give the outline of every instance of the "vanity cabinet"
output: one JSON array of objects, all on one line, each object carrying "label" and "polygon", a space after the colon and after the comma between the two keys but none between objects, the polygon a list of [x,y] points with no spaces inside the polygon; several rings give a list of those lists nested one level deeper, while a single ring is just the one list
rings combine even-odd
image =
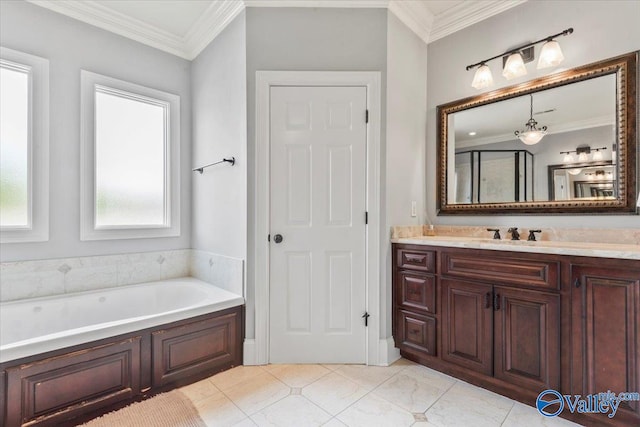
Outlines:
[{"label": "vanity cabinet", "polygon": [[[572,369],[573,373],[571,393],[585,396],[610,390],[616,392],[640,392],[640,268],[633,269],[629,263],[618,263],[608,268],[591,264],[577,263],[571,265],[571,289]],[[635,401],[622,402],[615,418],[628,420],[629,425],[640,425],[640,401]]]},{"label": "vanity cabinet", "polygon": [[418,246],[405,245],[396,251],[393,263],[395,272],[395,286],[393,296],[395,311],[393,318],[394,328],[398,345],[406,351],[420,357],[432,357],[437,355],[437,344],[436,329],[438,313],[436,302],[435,252],[424,249]]},{"label": "vanity cabinet", "polygon": [[[602,392],[639,392],[640,385],[640,261],[436,246],[395,244],[393,248],[393,314],[395,343],[404,357],[533,406],[539,393],[550,388],[566,394],[585,396]],[[565,409],[561,415],[584,425],[640,425],[640,401],[623,402],[613,420],[605,414],[578,414]]]},{"label": "vanity cabinet", "polygon": [[560,381],[560,366],[559,347],[560,325],[559,318],[560,296],[549,293],[447,279],[442,278],[441,283],[443,294],[442,349],[442,360],[536,391],[545,388],[557,388]]}]

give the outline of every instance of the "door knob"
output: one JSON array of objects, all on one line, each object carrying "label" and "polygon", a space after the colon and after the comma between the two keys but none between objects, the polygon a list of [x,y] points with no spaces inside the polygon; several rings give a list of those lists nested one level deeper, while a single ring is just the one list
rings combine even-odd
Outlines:
[{"label": "door knob", "polygon": [[280,234],[276,234],[274,237],[274,242],[277,244],[281,243],[283,240],[283,236]]}]

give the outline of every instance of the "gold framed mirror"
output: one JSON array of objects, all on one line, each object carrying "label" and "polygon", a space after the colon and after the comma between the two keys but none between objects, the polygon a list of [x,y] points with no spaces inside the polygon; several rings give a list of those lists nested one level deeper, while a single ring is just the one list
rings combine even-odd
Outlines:
[{"label": "gold framed mirror", "polygon": [[[638,141],[637,136],[637,75],[638,52],[628,54],[543,77],[502,89],[438,106],[438,215],[501,214],[589,214],[593,213],[636,214]],[[542,139],[529,146],[521,135],[532,119],[540,130],[544,129]],[[589,180],[604,181],[597,186]]]}]

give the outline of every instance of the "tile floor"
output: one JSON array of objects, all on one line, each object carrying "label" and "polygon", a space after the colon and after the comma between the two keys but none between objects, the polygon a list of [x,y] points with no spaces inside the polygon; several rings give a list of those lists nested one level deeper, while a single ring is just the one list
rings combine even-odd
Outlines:
[{"label": "tile floor", "polygon": [[566,427],[578,425],[560,418],[544,418],[533,408],[406,360],[402,359],[388,367],[370,367],[358,365],[278,365],[237,367],[180,389],[191,399],[208,426],[282,426],[305,427],[311,426],[392,427],[413,426],[417,427],[450,426]]}]

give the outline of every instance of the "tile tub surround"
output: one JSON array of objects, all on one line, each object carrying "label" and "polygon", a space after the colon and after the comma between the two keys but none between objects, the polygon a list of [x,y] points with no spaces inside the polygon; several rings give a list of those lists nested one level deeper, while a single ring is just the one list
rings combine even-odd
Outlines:
[{"label": "tile tub surround", "polygon": [[491,426],[566,427],[579,425],[560,418],[544,418],[536,409],[406,360],[402,359],[388,367],[371,367],[359,365],[290,365],[240,366],[180,389],[191,399],[207,426],[333,426],[368,427],[373,426],[396,427]]},{"label": "tile tub surround", "polygon": [[207,252],[184,249],[177,250],[98,256],[55,259],[0,263],[0,302],[78,292],[188,276],[192,276],[243,296],[243,260],[225,257]]}]

